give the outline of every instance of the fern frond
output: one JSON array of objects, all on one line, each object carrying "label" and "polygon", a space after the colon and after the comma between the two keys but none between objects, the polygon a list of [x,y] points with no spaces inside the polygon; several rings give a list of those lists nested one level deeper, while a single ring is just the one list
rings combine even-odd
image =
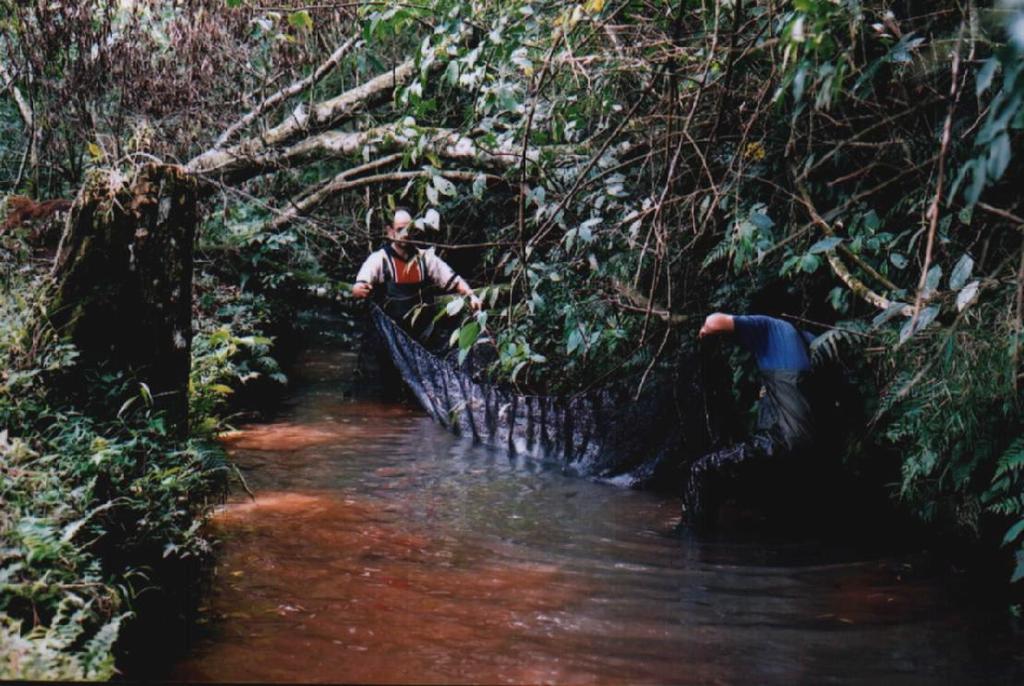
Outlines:
[{"label": "fern frond", "polygon": [[1024,469],[1024,435],[1013,440],[998,461],[995,476],[994,478]]},{"label": "fern frond", "polygon": [[815,338],[809,345],[812,357],[812,363],[816,365],[840,359],[842,349],[856,347],[854,342],[862,339],[863,335],[859,329],[863,326],[858,322],[843,322],[843,327],[831,328]]},{"label": "fern frond", "polygon": [[733,241],[731,236],[726,236],[716,247],[709,252],[702,262],[701,269],[705,269],[714,263],[727,258],[731,254],[732,250]]}]

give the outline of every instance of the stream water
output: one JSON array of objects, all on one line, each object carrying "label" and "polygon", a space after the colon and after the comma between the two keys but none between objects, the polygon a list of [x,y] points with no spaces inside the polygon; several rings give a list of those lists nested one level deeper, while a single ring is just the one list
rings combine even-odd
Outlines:
[{"label": "stream water", "polygon": [[162,678],[191,682],[526,683],[1024,683],[1023,652],[1012,635],[990,622],[996,615],[952,601],[939,582],[908,575],[900,560],[850,556],[809,541],[758,542],[698,541],[677,532],[679,500],[568,477],[452,436],[414,408],[352,397],[353,355],[313,345],[296,367],[292,394],[275,422],[246,427],[231,438],[231,451],[256,499],[239,492],[216,515],[212,524],[221,540],[215,577],[191,651]]}]

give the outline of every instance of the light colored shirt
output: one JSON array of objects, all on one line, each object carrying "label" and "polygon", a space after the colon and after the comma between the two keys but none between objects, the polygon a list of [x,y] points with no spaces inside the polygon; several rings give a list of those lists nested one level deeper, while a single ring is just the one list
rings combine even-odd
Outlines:
[{"label": "light colored shirt", "polygon": [[426,250],[419,250],[408,260],[403,260],[392,251],[385,247],[370,254],[364,262],[357,275],[356,282],[375,284],[389,281],[408,282],[405,276],[410,269],[420,270],[417,264],[422,266],[423,274],[413,281],[429,281],[444,291],[458,290],[461,283],[468,290],[466,283],[444,260],[437,256],[433,248]]}]

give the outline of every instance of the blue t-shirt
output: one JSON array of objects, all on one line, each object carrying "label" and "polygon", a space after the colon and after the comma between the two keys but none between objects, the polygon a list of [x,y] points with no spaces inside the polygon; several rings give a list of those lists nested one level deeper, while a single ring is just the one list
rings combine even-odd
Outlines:
[{"label": "blue t-shirt", "polygon": [[781,370],[804,371],[811,369],[806,340],[803,334],[788,322],[771,317],[761,315],[733,316],[736,339],[754,356],[760,370]]}]

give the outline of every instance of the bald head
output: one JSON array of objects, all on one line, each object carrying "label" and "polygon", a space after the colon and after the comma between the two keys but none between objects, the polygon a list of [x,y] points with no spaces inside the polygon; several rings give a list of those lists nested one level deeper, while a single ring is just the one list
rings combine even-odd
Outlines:
[{"label": "bald head", "polygon": [[392,229],[399,230],[405,228],[412,222],[412,216],[407,210],[401,209],[397,209],[394,214],[392,224]]},{"label": "bald head", "polygon": [[387,232],[388,237],[392,242],[392,247],[404,254],[408,250],[413,250],[414,248],[405,245],[405,241],[411,238],[415,231],[415,225],[413,222],[411,212],[404,208],[396,208],[393,216],[392,223]]}]

